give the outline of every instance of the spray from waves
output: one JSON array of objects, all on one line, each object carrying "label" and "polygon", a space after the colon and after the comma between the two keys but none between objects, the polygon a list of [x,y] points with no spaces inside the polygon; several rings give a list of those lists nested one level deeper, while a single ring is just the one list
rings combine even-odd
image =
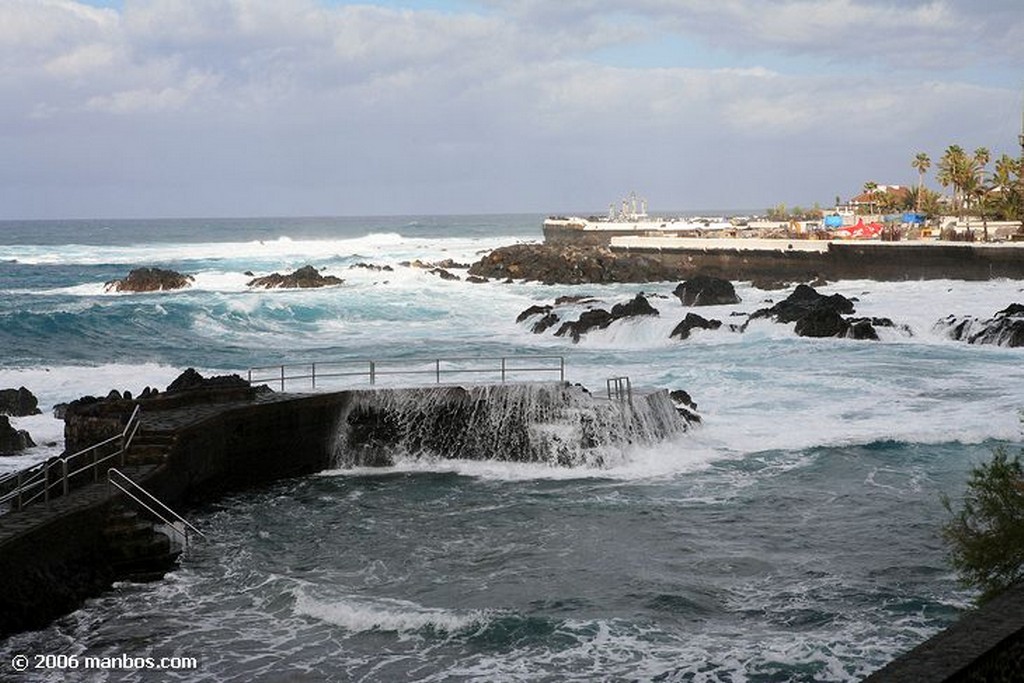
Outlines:
[{"label": "spray from waves", "polygon": [[650,444],[684,432],[688,426],[664,390],[617,401],[597,399],[583,388],[562,383],[526,383],[465,388],[454,386],[357,392],[341,419],[335,446],[335,462],[340,466],[392,466],[398,461],[410,459],[488,460],[545,464],[564,467],[604,467],[621,461],[625,447],[632,444]]},{"label": "spray from waves", "polygon": [[493,614],[488,610],[457,610],[426,607],[411,601],[380,597],[368,597],[349,595],[342,598],[331,598],[314,595],[306,588],[298,588],[293,591],[296,614],[311,617],[338,626],[352,633],[374,631],[407,634],[426,631],[436,634],[446,633],[450,634],[478,629],[490,619]]}]

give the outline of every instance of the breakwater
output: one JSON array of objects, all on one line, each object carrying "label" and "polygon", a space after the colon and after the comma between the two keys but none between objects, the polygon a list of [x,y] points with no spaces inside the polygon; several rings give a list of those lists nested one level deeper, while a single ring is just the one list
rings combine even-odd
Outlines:
[{"label": "breakwater", "polygon": [[[124,469],[128,476],[178,511],[215,499],[227,492],[346,465],[388,465],[397,457],[520,459],[554,465],[600,465],[613,449],[685,432],[688,424],[664,391],[624,396],[614,401],[598,399],[578,385],[556,382],[471,387],[443,386],[409,389],[352,390],[318,394],[257,393],[248,388],[188,391],[135,401],[112,401],[89,410],[78,425],[69,424],[69,434],[99,437],[122,430],[121,413],[142,406],[138,444],[126,450]],[[93,483],[81,483],[67,494],[0,515],[0,632],[0,636],[40,627],[123,578],[118,569],[123,549],[111,531],[125,516],[123,502],[99,475]]]},{"label": "breakwater", "polygon": [[644,238],[620,238],[612,240],[611,252],[624,256],[641,256],[652,259],[684,278],[702,274],[740,280],[771,279],[806,280],[819,277],[829,280],[864,279],[887,281],[938,279],[983,280],[998,278],[1024,279],[1024,243],[986,244],[949,242],[894,242],[786,240],[700,240]]}]

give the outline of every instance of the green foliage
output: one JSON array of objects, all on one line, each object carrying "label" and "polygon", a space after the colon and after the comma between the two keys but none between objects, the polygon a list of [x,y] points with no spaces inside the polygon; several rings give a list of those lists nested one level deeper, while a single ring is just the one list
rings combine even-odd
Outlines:
[{"label": "green foliage", "polygon": [[987,601],[1009,586],[1024,580],[1024,472],[1019,455],[1011,458],[1003,448],[996,450],[991,461],[975,467],[971,472],[961,510],[955,512],[948,497],[943,496],[943,504],[953,517],[943,528],[943,536],[950,548],[952,564],[960,576],[962,582],[981,591],[979,602]]}]

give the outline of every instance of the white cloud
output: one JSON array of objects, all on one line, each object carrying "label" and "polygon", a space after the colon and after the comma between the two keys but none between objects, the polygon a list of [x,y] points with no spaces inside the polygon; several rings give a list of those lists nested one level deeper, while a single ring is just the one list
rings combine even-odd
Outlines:
[{"label": "white cloud", "polygon": [[[370,5],[327,5],[307,0],[126,0],[123,13],[57,0],[13,0],[0,6],[0,37],[32,35],[31,46],[18,49],[0,39],[0,151],[9,162],[0,172],[0,206],[39,206],[55,193],[47,178],[60,178],[62,199],[106,196],[107,208],[79,209],[99,213],[124,213],[111,196],[149,202],[150,212],[167,211],[161,192],[168,187],[191,188],[189,213],[269,211],[347,212],[539,209],[559,194],[594,194],[597,207],[625,186],[697,193],[693,205],[717,204],[715,178],[730,177],[766,203],[790,184],[818,199],[823,174],[814,165],[856,146],[867,165],[895,157],[901,173],[906,144],[918,151],[933,140],[999,148],[999,138],[1015,139],[998,118],[1015,105],[1015,86],[969,85],[937,69],[931,78],[871,66],[864,45],[884,45],[888,58],[899,53],[893,37],[919,58],[946,45],[950,21],[991,22],[981,14],[947,0],[898,4],[847,0],[756,2],[752,0],[636,0],[628,5],[610,0],[498,3],[487,13],[394,10]],[[611,45],[637,46],[667,26],[681,35],[742,45],[743,59],[709,66],[696,63],[624,68],[592,59],[594,50]],[[759,49],[799,52],[807,61],[848,59],[849,71],[787,70]],[[809,164],[796,175],[735,176],[736,167],[753,174],[796,149]],[[854,54],[821,36],[837,32],[856,34]],[[1020,21],[1008,24],[995,41],[1020,33]],[[102,167],[79,171],[82,158],[103,159]],[[352,206],[375,196],[375,205]],[[89,193],[100,182],[109,191]],[[25,190],[26,177],[40,188]]]}]

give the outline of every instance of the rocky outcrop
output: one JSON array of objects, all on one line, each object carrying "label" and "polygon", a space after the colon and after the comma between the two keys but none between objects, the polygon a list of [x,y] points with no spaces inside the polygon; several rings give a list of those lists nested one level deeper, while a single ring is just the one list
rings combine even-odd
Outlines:
[{"label": "rocky outcrop", "polygon": [[445,269],[440,267],[436,267],[427,271],[433,274],[438,275],[442,280],[451,281],[459,281],[461,278]]},{"label": "rocky outcrop", "polygon": [[628,317],[645,316],[656,316],[660,313],[651,306],[643,294],[637,294],[635,298],[627,303],[622,303],[614,305],[611,312],[599,308],[586,311],[575,321],[566,322],[556,331],[555,336],[570,336],[574,343],[578,343],[582,335],[594,329],[605,329],[614,321]]},{"label": "rocky outcrop", "polygon": [[704,275],[700,275],[683,282],[678,285],[673,292],[680,300],[683,306],[702,306],[727,305],[739,303],[740,301],[731,282],[723,279]]},{"label": "rocky outcrop", "polygon": [[1014,303],[995,314],[992,318],[983,321],[973,317],[959,317],[951,315],[935,324],[937,328],[946,328],[947,335],[952,339],[973,344],[983,344],[1010,347],[1024,347],[1024,304]]},{"label": "rocky outcrop", "polygon": [[470,266],[469,273],[476,276],[504,279],[521,279],[556,284],[565,284],[662,281],[678,279],[678,269],[664,265],[658,258],[644,255],[616,254],[606,247],[584,247],[544,244],[520,244],[498,248]]},{"label": "rocky outcrop", "polygon": [[8,415],[0,415],[0,455],[6,455],[15,454],[27,448],[35,446],[35,444],[27,431],[17,429],[11,424]]},{"label": "rocky outcrop", "polygon": [[769,308],[757,310],[749,319],[770,318],[781,323],[795,323],[794,330],[798,336],[821,338],[826,337],[846,337],[855,339],[878,340],[877,327],[895,327],[891,320],[883,318],[855,318],[843,316],[854,312],[854,302],[839,294],[824,296],[808,285],[800,284],[789,297]]},{"label": "rocky outcrop", "polygon": [[669,392],[669,397],[680,416],[690,424],[698,424],[702,422],[701,416],[697,413],[698,407],[686,390],[674,390]]},{"label": "rocky outcrop", "polygon": [[692,329],[704,329],[715,330],[721,327],[722,322],[718,320],[710,320],[693,313],[688,313],[684,319],[674,328],[670,334],[670,338],[676,338],[682,340],[689,339]]},{"label": "rocky outcrop", "polygon": [[324,276],[311,265],[306,265],[287,275],[282,275],[276,272],[269,275],[255,278],[246,283],[250,287],[260,287],[268,289],[275,288],[315,288],[341,284],[345,281],[335,276],[328,275]]},{"label": "rocky outcrop", "polygon": [[249,382],[236,374],[205,378],[193,368],[188,368],[179,375],[164,391],[168,394],[185,391],[213,389],[250,388]]},{"label": "rocky outcrop", "polygon": [[147,267],[132,269],[126,278],[106,282],[105,291],[130,292],[145,292],[182,289],[188,286],[194,281],[194,277],[190,275],[185,275],[172,270]]},{"label": "rocky outcrop", "polygon": [[6,415],[18,417],[40,414],[41,412],[38,406],[38,400],[29,390],[24,387],[16,389],[6,389],[0,390],[0,415]]}]

